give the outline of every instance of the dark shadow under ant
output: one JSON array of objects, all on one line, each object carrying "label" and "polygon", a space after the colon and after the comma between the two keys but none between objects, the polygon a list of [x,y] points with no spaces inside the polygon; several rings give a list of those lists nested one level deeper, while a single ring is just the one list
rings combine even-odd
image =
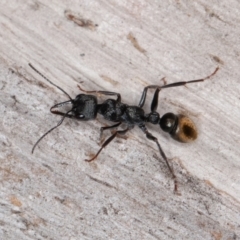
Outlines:
[{"label": "dark shadow under ant", "polygon": [[[123,135],[130,130],[136,125],[140,128],[148,139],[156,143],[160,154],[165,161],[168,168],[171,173],[174,180],[174,190],[177,194],[177,179],[172,167],[170,166],[169,162],[158,141],[158,139],[149,132],[145,124],[147,123],[158,124],[162,130],[169,133],[171,137],[180,142],[189,142],[195,140],[197,137],[197,130],[193,122],[187,117],[183,115],[177,115],[173,113],[167,113],[160,117],[160,115],[157,111],[159,93],[161,89],[173,87],[183,86],[191,83],[202,82],[216,74],[220,67],[217,67],[213,73],[204,78],[195,80],[178,82],[164,85],[162,86],[154,85],[150,85],[144,88],[142,95],[139,102],[138,106],[133,106],[125,104],[121,102],[121,96],[119,93],[107,91],[87,91],[78,86],[80,90],[86,93],[77,95],[75,99],[72,99],[68,93],[48,79],[29,63],[29,66],[51,84],[63,92],[70,100],[55,104],[55,105],[50,108],[50,111],[55,114],[63,116],[62,117],[58,124],[49,130],[37,140],[32,149],[32,154],[39,142],[48,134],[56,128],[60,126],[66,117],[83,121],[96,119],[97,113],[103,116],[107,120],[116,124],[104,127],[101,128],[101,133],[106,130],[118,127],[124,122],[127,127],[122,130],[115,130],[111,136],[106,140],[104,142],[98,152],[91,159],[85,160],[89,162],[95,160],[100,153],[118,134]],[[156,89],[151,104],[151,112],[147,114],[142,109],[145,103],[148,89]],[[89,94],[100,94],[108,96],[116,96],[116,99],[106,99],[103,103],[99,104],[96,96]],[[65,113],[57,110],[60,107],[70,103],[73,107]]]}]

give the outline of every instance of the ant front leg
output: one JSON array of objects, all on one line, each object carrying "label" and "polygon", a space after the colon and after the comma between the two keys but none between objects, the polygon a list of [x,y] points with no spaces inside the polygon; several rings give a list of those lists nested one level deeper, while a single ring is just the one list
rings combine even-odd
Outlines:
[{"label": "ant front leg", "polygon": [[83,89],[82,89],[80,85],[78,85],[78,87],[82,92],[89,93],[101,94],[109,96],[117,96],[117,97],[116,101],[119,102],[121,102],[121,95],[119,93],[106,91],[87,91]]},{"label": "ant front leg", "polygon": [[155,142],[157,145],[160,153],[162,157],[165,161],[170,172],[171,173],[174,180],[174,192],[177,193],[178,189],[178,184],[176,176],[173,169],[170,165],[167,158],[160,145],[157,138],[155,137],[149,132],[144,124],[138,126],[140,127],[140,128],[145,134],[148,139]]},{"label": "ant front leg", "polygon": [[99,150],[95,156],[90,159],[85,159],[85,161],[90,162],[96,159],[97,157],[103,149],[105,147],[119,134],[123,135],[124,134],[130,129],[128,128],[124,130],[120,130],[116,131],[104,142]]}]

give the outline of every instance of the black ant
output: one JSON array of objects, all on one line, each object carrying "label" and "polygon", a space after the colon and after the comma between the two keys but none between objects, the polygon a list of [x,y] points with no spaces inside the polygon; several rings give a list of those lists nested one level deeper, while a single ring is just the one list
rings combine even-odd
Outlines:
[{"label": "black ant", "polygon": [[[99,112],[106,120],[116,123],[114,125],[103,127],[101,129],[101,133],[105,130],[119,127],[122,123],[126,123],[126,128],[122,130],[116,130],[102,145],[98,152],[91,159],[85,160],[89,162],[95,160],[104,147],[106,147],[118,134],[122,135],[129,131],[136,125],[142,130],[148,139],[155,142],[162,157],[165,161],[168,168],[171,173],[174,180],[174,189],[177,193],[177,181],[173,169],[170,165],[167,158],[160,145],[157,138],[152,135],[148,130],[145,123],[158,124],[162,130],[169,133],[171,137],[180,142],[189,142],[195,140],[197,137],[197,131],[193,122],[187,117],[183,115],[178,115],[171,113],[167,113],[160,117],[160,113],[156,112],[158,105],[158,98],[160,90],[166,88],[181,86],[191,83],[202,82],[216,74],[220,67],[217,67],[213,73],[204,78],[195,80],[178,82],[164,85],[162,86],[154,85],[150,85],[144,88],[140,101],[138,106],[131,106],[121,102],[121,96],[119,93],[106,91],[87,91],[83,89],[78,85],[79,89],[87,94],[78,94],[75,99],[72,99],[68,93],[48,79],[29,63],[29,66],[51,84],[63,92],[70,100],[56,104],[51,107],[50,111],[55,114],[63,116],[57,125],[49,130],[42,136],[38,140],[34,145],[32,149],[32,154],[40,141],[53,130],[61,125],[63,121],[66,117],[83,121],[94,120]],[[147,114],[144,112],[143,107],[145,102],[148,89],[156,89],[151,104],[151,112]],[[98,105],[97,97],[89,94],[100,94],[110,96],[116,96],[116,99],[108,99]],[[62,112],[55,109],[69,103],[72,104],[72,108],[66,112]]]}]

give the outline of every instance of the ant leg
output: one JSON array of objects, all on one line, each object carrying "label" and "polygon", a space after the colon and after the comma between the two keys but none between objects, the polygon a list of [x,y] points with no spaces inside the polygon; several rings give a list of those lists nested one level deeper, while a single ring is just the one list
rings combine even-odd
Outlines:
[{"label": "ant leg", "polygon": [[155,91],[152,101],[151,106],[151,112],[155,112],[158,106],[158,100],[160,89],[157,88]]},{"label": "ant leg", "polygon": [[82,92],[89,93],[101,94],[109,96],[117,96],[117,97],[116,101],[119,102],[121,102],[121,95],[119,93],[106,91],[87,91],[83,89],[82,89],[80,85],[78,85],[78,87]]},{"label": "ant leg", "polygon": [[116,134],[120,134],[122,135],[126,133],[129,129],[128,127],[127,129],[123,130],[119,130],[114,132],[114,134],[113,134],[104,142],[99,150],[95,156],[90,159],[85,159],[85,161],[90,162],[96,159],[97,157],[103,149],[105,147],[118,135]]},{"label": "ant leg", "polygon": [[178,184],[176,176],[173,169],[170,165],[167,158],[160,145],[157,138],[155,137],[149,132],[144,124],[138,126],[140,127],[140,128],[145,134],[148,139],[155,142],[157,145],[160,153],[162,157],[165,161],[170,172],[171,173],[174,180],[174,192],[177,193],[178,188]]},{"label": "ant leg", "polygon": [[149,89],[160,89],[158,90],[165,88],[175,87],[179,86],[183,86],[190,83],[202,82],[216,74],[219,69],[219,67],[217,67],[213,73],[206,77],[201,79],[186,81],[179,82],[163,85],[165,86],[151,85],[150,85],[144,88],[142,95],[140,99],[139,105],[137,105],[141,108],[142,108],[144,104],[146,99],[147,91]]},{"label": "ant leg", "polygon": [[[152,101],[151,106],[151,112],[155,112],[158,106],[158,101],[159,93],[161,89],[158,89],[158,87],[155,91]],[[166,82],[165,77],[161,79],[164,83],[165,86],[166,84]]]},{"label": "ant leg", "polygon": [[102,137],[103,131],[106,131],[104,130],[115,128],[119,126],[122,122],[120,122],[111,126],[101,127],[100,130],[100,140]]}]

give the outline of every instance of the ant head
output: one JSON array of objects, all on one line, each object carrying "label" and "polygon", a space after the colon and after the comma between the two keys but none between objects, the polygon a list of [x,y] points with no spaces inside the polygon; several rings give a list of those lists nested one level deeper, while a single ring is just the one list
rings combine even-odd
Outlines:
[{"label": "ant head", "polygon": [[172,113],[165,113],[160,120],[159,124],[162,130],[169,133],[171,137],[180,142],[184,142],[185,143],[193,141],[197,138],[197,130],[195,124],[187,117],[183,115],[176,115]]},{"label": "ant head", "polygon": [[91,120],[96,118],[97,110],[97,100],[96,96],[90,95],[80,94],[76,96],[72,103],[73,104],[72,108],[72,112],[73,116],[79,120],[83,120],[86,121]]}]

